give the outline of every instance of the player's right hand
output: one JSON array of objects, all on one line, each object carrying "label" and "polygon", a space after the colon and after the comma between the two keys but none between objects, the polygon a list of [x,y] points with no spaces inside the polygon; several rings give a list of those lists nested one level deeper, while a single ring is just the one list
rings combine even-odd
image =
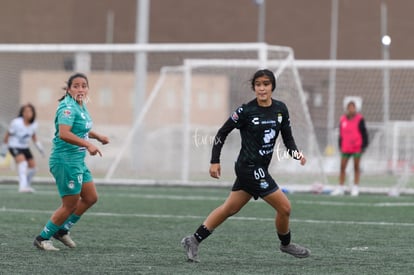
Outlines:
[{"label": "player's right hand", "polygon": [[220,163],[212,163],[210,166],[210,171],[209,169],[210,175],[211,177],[219,179],[221,174],[221,168]]},{"label": "player's right hand", "polygon": [[300,160],[300,163],[303,167],[305,165],[307,161],[305,157],[304,158],[303,154]]}]

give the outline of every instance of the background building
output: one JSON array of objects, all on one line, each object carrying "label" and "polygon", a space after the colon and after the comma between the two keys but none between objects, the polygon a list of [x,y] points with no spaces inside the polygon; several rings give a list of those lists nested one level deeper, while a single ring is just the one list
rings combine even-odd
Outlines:
[{"label": "background building", "polygon": [[[114,1],[110,0],[70,0],[58,3],[52,0],[24,1],[0,0],[0,31],[1,43],[134,43],[135,35],[137,0]],[[150,5],[149,24],[149,43],[215,42],[219,43],[234,42],[256,42],[258,38],[259,7],[256,0],[176,0],[172,1],[158,0],[149,0]],[[412,59],[414,45],[412,16],[411,12],[414,8],[414,2],[410,0],[387,1],[383,0],[360,1],[356,0],[338,0],[338,59],[381,59],[381,3],[386,3],[388,8],[388,33],[392,38],[391,59]],[[289,1],[279,0],[267,0],[265,16],[265,42],[274,45],[286,45],[293,48],[297,59],[330,59],[330,44],[332,0],[293,0]],[[113,15],[113,32],[108,25],[108,13]]]},{"label": "background building", "polygon": [[[294,0],[290,1],[267,0],[265,6],[260,5],[258,0],[177,0],[173,1],[149,0],[148,24],[148,43],[240,43],[261,41],[269,44],[292,47],[296,60],[306,61],[335,59],[342,60],[360,60],[364,61],[388,59],[410,61],[413,55],[414,38],[410,35],[414,30],[410,12],[414,7],[414,2],[407,0],[390,1],[380,0],[363,1],[351,0]],[[53,115],[56,99],[62,95],[60,89],[67,75],[78,68],[78,61],[86,60],[84,69],[90,76],[95,94],[92,106],[97,125],[101,124],[124,137],[128,135],[134,117],[141,108],[134,98],[134,72],[135,60],[133,54],[87,54],[78,52],[61,54],[34,54],[0,53],[0,135],[22,102],[32,101],[40,108],[39,119],[43,121],[44,132],[50,134],[49,118]],[[388,149],[383,146],[385,138],[384,121],[413,120],[414,102],[410,101],[413,73],[412,68],[396,68],[389,72],[389,99],[384,101],[384,68],[334,69],[336,80],[332,80],[332,68],[305,68],[299,67],[299,77],[303,87],[306,106],[316,133],[319,150],[330,156],[335,153],[335,142],[334,129],[343,110],[343,100],[348,96],[356,96],[362,99],[364,112],[374,143],[370,158],[389,154]],[[28,1],[23,5],[20,1],[0,0],[0,44],[30,44],[129,44],[137,42],[138,0],[112,1],[108,0],[66,1],[58,4],[51,0]],[[248,82],[250,74],[241,70],[227,71],[217,68],[212,70],[200,71],[194,82],[193,104],[189,112],[195,127],[203,133],[204,137],[213,135],[217,125],[221,123],[235,107],[251,98]],[[173,75],[168,77],[171,84],[165,89],[154,114],[154,108],[149,113],[153,124],[177,122],[182,118],[183,107],[176,107],[186,99],[180,88],[184,77]],[[240,59],[252,59],[252,52],[241,55],[225,53],[220,54],[187,55],[183,53],[148,54],[146,96],[150,94],[160,77],[160,67],[182,65],[184,58],[221,58],[236,57]],[[175,126],[167,132],[173,137],[167,146],[181,147],[182,136]],[[380,42],[385,29],[393,42],[385,48]],[[209,149],[201,152],[198,147],[194,154],[208,159]],[[166,157],[164,168],[176,169]],[[203,170],[202,161],[195,161],[191,164]],[[332,83],[335,83],[335,97],[332,102]],[[385,119],[384,108],[388,103],[389,113]],[[286,92],[278,88],[276,98]],[[383,171],[386,167],[387,156],[381,165]],[[154,154],[146,153],[154,157],[153,162],[160,161]],[[123,139],[119,137],[118,144],[122,147]],[[375,163],[369,166],[376,169],[379,165]],[[388,13],[381,13],[385,5]],[[336,16],[334,4],[338,3]],[[172,114],[168,108],[176,109]],[[149,143],[156,137],[150,136]],[[336,17],[338,25],[333,24]],[[296,95],[298,101],[303,100]]]}]

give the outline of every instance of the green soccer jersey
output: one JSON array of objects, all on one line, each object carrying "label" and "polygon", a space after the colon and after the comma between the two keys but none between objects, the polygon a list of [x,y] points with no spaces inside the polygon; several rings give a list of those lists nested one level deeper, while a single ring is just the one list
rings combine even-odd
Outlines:
[{"label": "green soccer jersey", "polygon": [[63,140],[59,136],[59,125],[63,124],[71,126],[71,132],[80,138],[84,139],[88,139],[88,134],[92,127],[92,120],[85,104],[79,105],[71,96],[66,96],[60,103],[57,109],[55,117],[55,132],[53,140],[53,146],[49,163],[75,163],[84,160],[86,153],[86,148],[71,144]]}]

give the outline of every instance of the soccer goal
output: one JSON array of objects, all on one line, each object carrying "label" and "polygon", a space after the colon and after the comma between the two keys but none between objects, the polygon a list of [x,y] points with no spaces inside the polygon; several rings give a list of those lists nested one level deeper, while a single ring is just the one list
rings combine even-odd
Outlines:
[{"label": "soccer goal", "polygon": [[[289,108],[294,135],[298,146],[308,158],[308,164],[302,168],[297,161],[288,158],[282,140],[278,143],[271,168],[274,177],[282,187],[291,188],[298,185],[303,189],[309,189],[313,183],[326,184],[321,155],[300,79],[291,48],[254,43],[250,44],[172,44],[116,45],[0,45],[1,76],[0,81],[11,93],[1,93],[1,123],[6,123],[14,117],[20,104],[29,101],[37,107],[39,127],[38,135],[48,151],[53,133],[53,118],[58,98],[64,93],[61,89],[68,77],[75,71],[85,72],[89,77],[91,102],[87,106],[94,120],[94,126],[97,131],[108,134],[112,144],[102,147],[104,158],[87,157],[88,163],[98,181],[113,183],[124,183],[224,185],[231,184],[234,179],[233,165],[240,148],[240,139],[236,131],[229,136],[222,153],[223,176],[219,182],[208,177],[208,172],[211,148],[215,133],[236,107],[254,98],[249,81],[256,69],[268,67],[277,75],[277,86],[274,97],[285,102]],[[46,159],[38,158],[40,176],[49,177]]]},{"label": "soccer goal", "polygon": [[[216,131],[233,110],[240,105],[254,98],[249,81],[253,72],[259,68],[265,67],[273,70],[277,78],[277,87],[274,97],[286,103],[289,107],[293,130],[297,143],[308,159],[307,165],[302,167],[288,155],[281,139],[278,140],[275,150],[273,163],[270,169],[287,189],[296,190],[309,190],[313,184],[326,184],[327,180],[322,168],[322,161],[311,119],[309,114],[297,71],[293,66],[293,54],[288,54],[285,59],[263,61],[255,59],[186,59],[182,66],[161,68],[161,74],[140,115],[130,132],[127,141],[108,171],[105,179],[111,179],[119,168],[123,153],[131,145],[133,136],[142,126],[144,118],[151,115],[147,114],[156,104],[156,98],[162,95],[161,87],[172,77],[179,78],[183,85],[182,118],[182,125],[176,138],[181,140],[181,146],[176,146],[174,155],[179,155],[176,164],[167,159],[153,161],[160,164],[164,161],[163,167],[173,167],[172,171],[176,170],[181,172],[180,178],[182,182],[194,181],[194,175],[200,180],[205,180],[206,167],[208,166],[211,149]],[[240,141],[237,133],[233,133],[228,138],[222,154],[222,165],[227,168],[222,177],[229,181],[234,177],[232,167],[239,151]],[[207,74],[216,84],[225,81],[225,86],[230,87],[234,91],[233,96],[227,92],[227,99],[223,98],[223,93],[214,88],[209,91],[201,90],[197,83]],[[205,122],[199,121],[215,115],[215,110],[223,101],[227,102],[224,111],[224,116],[216,121],[210,126]],[[153,131],[167,131],[173,134],[176,128],[157,128]],[[148,149],[155,140],[151,139],[150,144],[143,147]],[[157,148],[163,142],[157,141]],[[168,152],[172,149],[162,150]],[[204,114],[207,109],[212,109]],[[159,135],[161,140],[164,135]],[[148,152],[148,156],[154,155]]]},{"label": "soccer goal", "polygon": [[411,181],[413,181],[414,163],[414,121],[395,121],[390,124],[391,131],[390,132],[390,136],[392,147],[391,153],[390,170],[394,172],[398,177],[396,182],[387,193],[391,196],[398,196],[402,193],[412,193],[406,191],[413,188]]}]

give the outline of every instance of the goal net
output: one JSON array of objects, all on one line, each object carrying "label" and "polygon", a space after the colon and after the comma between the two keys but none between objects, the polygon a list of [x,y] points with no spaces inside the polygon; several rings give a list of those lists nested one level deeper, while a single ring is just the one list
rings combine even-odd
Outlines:
[{"label": "goal net", "polygon": [[[312,124],[300,84],[297,72],[293,67],[291,55],[287,55],[285,59],[279,60],[269,60],[264,63],[255,59],[185,59],[183,66],[171,67],[165,67],[161,69],[161,75],[139,117],[129,134],[127,141],[106,175],[107,179],[111,178],[124,167],[120,163],[124,152],[129,150],[134,133],[143,132],[151,133],[147,142],[144,146],[146,161],[153,161],[153,166],[161,165],[167,174],[179,172],[173,176],[185,182],[189,180],[204,181],[208,179],[207,173],[214,136],[221,125],[238,106],[253,99],[254,95],[250,87],[250,80],[255,70],[264,66],[274,71],[277,77],[277,86],[275,97],[289,105],[291,119],[296,140],[302,151],[308,156],[309,162],[305,167],[299,167],[298,161],[293,161],[287,153],[282,141],[278,140],[275,150],[273,163],[270,169],[285,186],[291,188],[310,188],[311,184],[317,183],[322,184],[326,182],[322,168],[321,158]],[[168,93],[169,82],[178,80],[182,85],[182,100],[178,99],[180,106],[181,114],[178,122],[160,127],[160,125],[144,125],[145,118],[152,118],[159,116],[164,123],[168,120],[165,116],[165,110],[151,110],[159,104],[158,97],[165,97],[164,93]],[[222,153],[223,179],[230,182],[234,177],[233,166],[240,148],[240,139],[236,130],[227,139]],[[206,75],[211,86],[208,90],[200,85]],[[164,156],[171,154],[169,158],[159,159],[158,150],[164,151]],[[209,118],[215,117],[222,108],[222,116],[209,122]],[[219,91],[220,82],[224,85],[226,92]],[[146,169],[135,173],[142,174],[150,172]]]},{"label": "goal net", "polygon": [[[112,183],[122,183],[224,185],[234,182],[233,164],[241,147],[239,135],[235,130],[227,139],[222,151],[222,179],[218,181],[209,178],[208,172],[212,143],[217,130],[237,107],[253,99],[254,95],[249,84],[252,76],[257,69],[267,67],[277,75],[277,88],[274,93],[274,97],[286,103],[289,109],[294,136],[299,147],[307,157],[308,163],[303,167],[295,160],[288,158],[282,141],[278,140],[270,170],[279,185],[288,189],[310,190],[314,184],[321,185],[327,182],[323,167],[322,158],[298,71],[291,48],[258,44],[152,44],[146,45],[0,45],[1,76],[0,83],[10,92],[1,94],[1,124],[6,126],[16,114],[20,103],[31,102],[37,107],[39,128],[38,135],[49,152],[54,131],[53,118],[58,99],[64,92],[60,89],[75,70],[88,74],[90,85],[90,99],[88,108],[94,120],[94,129],[109,136],[111,143],[102,147],[103,157],[88,157],[87,161],[97,181]],[[39,176],[49,177],[47,160],[36,156],[38,162]],[[12,171],[1,175],[13,175]]]}]

